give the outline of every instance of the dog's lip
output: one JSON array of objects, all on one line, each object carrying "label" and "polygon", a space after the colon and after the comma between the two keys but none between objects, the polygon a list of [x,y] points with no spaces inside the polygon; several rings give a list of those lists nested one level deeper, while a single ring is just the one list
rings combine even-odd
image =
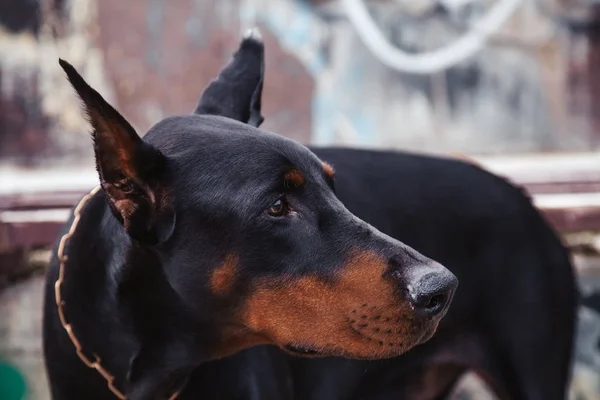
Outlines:
[{"label": "dog's lip", "polygon": [[316,356],[322,354],[321,352],[305,346],[300,346],[289,344],[283,346],[285,350],[296,355],[307,356]]},{"label": "dog's lip", "polygon": [[375,333],[358,329],[352,322],[352,320],[349,320],[349,330],[357,337],[381,345],[384,343],[390,343],[390,340],[397,345],[395,351],[398,355],[403,354],[406,350],[424,342],[430,339],[437,327],[437,322],[433,324],[431,320],[424,324],[413,326],[406,330],[402,328],[402,334],[398,330],[399,326],[391,324],[376,330],[382,333]]}]

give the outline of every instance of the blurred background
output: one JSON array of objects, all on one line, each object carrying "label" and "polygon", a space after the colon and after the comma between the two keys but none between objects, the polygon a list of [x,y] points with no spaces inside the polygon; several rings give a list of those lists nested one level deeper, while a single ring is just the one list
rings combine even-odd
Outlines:
[{"label": "blurred background", "polygon": [[[267,63],[263,105],[265,128],[307,144],[396,149],[465,158],[524,187],[573,252],[583,293],[572,394],[574,400],[600,399],[600,121],[600,0],[81,0],[0,0],[0,398],[42,400],[48,398],[42,361],[40,330],[43,274],[52,244],[70,206],[97,183],[89,131],[78,102],[57,63],[58,56],[70,61],[141,133],[166,116],[191,112],[203,87],[228,61],[246,27],[259,26],[265,39]],[[453,399],[489,399],[474,377],[466,377]]]}]

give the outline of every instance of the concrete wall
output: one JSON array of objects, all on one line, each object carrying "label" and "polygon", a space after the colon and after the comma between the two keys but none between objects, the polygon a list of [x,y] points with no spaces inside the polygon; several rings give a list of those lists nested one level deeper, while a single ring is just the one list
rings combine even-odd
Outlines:
[{"label": "concrete wall", "polygon": [[[240,23],[238,0],[216,1],[192,0],[177,0],[177,6],[162,0],[124,1],[116,0],[84,0],[40,1],[0,0],[0,121],[0,163],[24,166],[52,166],[93,165],[89,129],[80,111],[79,103],[57,63],[58,56],[64,58],[73,64],[85,78],[128,118],[141,135],[151,126],[166,116],[192,112],[202,90],[228,60],[237,46],[244,28]],[[265,84],[263,110],[269,117],[263,127],[304,142],[309,142],[311,126],[311,96],[314,83],[303,66],[295,57],[282,50],[277,39],[268,29],[264,29],[267,52],[268,79]]]},{"label": "concrete wall", "polygon": [[[558,0],[525,0],[502,30],[492,36],[487,46],[473,57],[441,73],[420,75],[400,72],[384,66],[362,42],[345,16],[341,2],[330,1],[313,8],[305,2],[292,0],[252,0],[242,3],[252,19],[265,24],[306,65],[316,82],[313,98],[313,142],[320,144],[341,143],[354,146],[392,147],[432,152],[495,153],[513,153],[547,151],[574,151],[595,149],[599,145],[596,77],[596,35],[594,30],[577,29],[566,21],[568,6],[557,11]],[[396,0],[371,2],[371,14],[393,45],[408,52],[426,52],[451,44],[488,11],[491,1],[482,0],[449,13],[435,13],[435,1]]]},{"label": "concrete wall", "polygon": [[[201,90],[231,55],[243,29],[254,24],[262,28],[267,44],[267,75],[265,91],[266,128],[307,143],[401,148],[427,152],[506,153],[592,150],[600,145],[599,79],[596,72],[600,60],[595,9],[564,0],[525,0],[502,30],[493,35],[483,51],[442,73],[418,75],[399,72],[384,66],[363,44],[338,1],[278,0],[178,0],[176,4],[163,0],[117,1],[80,0],[40,1],[0,0],[0,161],[25,165],[91,163],[88,129],[81,116],[78,103],[55,60],[60,56],[72,62],[84,76],[121,110],[142,133],[164,116],[191,111]],[[445,13],[435,12],[434,0],[380,0],[372,3],[371,14],[393,45],[411,52],[429,51],[451,43],[487,12],[493,0],[476,0],[471,6]]]}]

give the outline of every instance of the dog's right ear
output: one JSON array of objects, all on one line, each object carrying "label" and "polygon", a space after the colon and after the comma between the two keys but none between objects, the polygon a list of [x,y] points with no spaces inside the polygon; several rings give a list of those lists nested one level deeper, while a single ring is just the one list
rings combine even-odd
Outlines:
[{"label": "dog's right ear", "polygon": [[173,231],[175,219],[174,208],[166,176],[166,159],[161,152],[142,140],[125,118],[103,99],[99,93],[88,85],[72,65],[60,58],[59,63],[83,103],[93,129],[94,148],[97,168],[101,184],[108,199],[112,212],[123,224],[128,234],[139,242],[147,244],[157,244],[167,239]]},{"label": "dog's right ear", "polygon": [[227,66],[221,70],[218,77],[209,84],[204,91],[195,110],[195,114],[207,114],[227,117],[258,127],[265,120],[261,114],[261,102],[264,73],[264,45],[258,30],[254,29],[246,32],[237,51]]}]

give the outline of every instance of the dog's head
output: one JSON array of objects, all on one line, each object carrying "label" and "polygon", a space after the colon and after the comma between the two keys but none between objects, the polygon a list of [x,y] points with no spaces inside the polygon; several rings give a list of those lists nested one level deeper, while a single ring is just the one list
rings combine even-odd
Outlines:
[{"label": "dog's head", "polygon": [[298,143],[258,129],[262,119],[260,107],[263,78],[263,43],[255,34],[246,35],[232,60],[205,90],[194,114],[168,118],[158,123],[141,139],[129,123],[77,74],[73,67],[61,60],[61,64],[85,106],[93,128],[94,147],[101,184],[113,214],[136,243],[152,250],[162,267],[167,281],[196,319],[208,321],[215,333],[209,357],[220,357],[256,344],[274,344],[287,351],[299,355],[340,355],[352,358],[376,359],[398,355],[431,336],[448,307],[457,284],[456,277],[445,268],[352,215],[336,196],[334,188],[335,174],[332,167]]}]

